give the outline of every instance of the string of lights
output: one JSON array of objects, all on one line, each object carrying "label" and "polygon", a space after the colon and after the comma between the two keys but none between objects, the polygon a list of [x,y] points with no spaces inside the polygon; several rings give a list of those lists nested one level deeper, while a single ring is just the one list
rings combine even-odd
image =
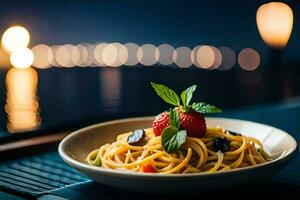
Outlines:
[{"label": "string of lights", "polygon": [[56,45],[38,44],[31,48],[27,48],[30,42],[30,34],[24,27],[18,26],[13,26],[6,30],[2,37],[2,48],[9,56],[10,64],[16,68],[27,68],[31,66],[40,69],[46,69],[52,67],[64,67],[68,68],[75,67],[109,67],[132,66],[138,65],[149,66],[157,65],[164,66],[176,66],[180,68],[188,68],[192,66],[203,69],[212,70],[218,70],[222,71],[231,69],[236,63],[236,59],[242,69],[251,71],[256,69],[260,63],[260,58],[259,54],[256,50],[249,48],[242,49],[238,54],[228,47],[217,47],[209,45],[198,45],[192,49],[188,47],[182,46],[176,48],[169,44],[162,44],[158,46],[151,44],[146,44],[140,45],[133,43],[122,44],[117,42],[111,43],[101,43],[95,44],[83,43],[75,45],[71,44]]}]

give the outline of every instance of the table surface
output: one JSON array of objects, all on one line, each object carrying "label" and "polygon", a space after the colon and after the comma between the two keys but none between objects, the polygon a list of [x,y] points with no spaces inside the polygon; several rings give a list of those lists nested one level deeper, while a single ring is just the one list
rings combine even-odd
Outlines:
[{"label": "table surface", "polygon": [[[21,159],[0,164],[0,199],[20,199],[35,198],[44,200],[59,199],[125,199],[176,199],[180,198],[189,199],[208,197],[226,197],[244,195],[256,197],[267,196],[271,193],[275,195],[280,196],[300,195],[298,188],[300,188],[300,156],[298,148],[298,153],[291,163],[272,178],[263,180],[232,188],[228,187],[227,189],[214,191],[200,194],[180,195],[175,196],[171,194],[167,196],[158,196],[138,194],[117,189],[99,184],[89,180],[73,171],[61,161],[56,152],[52,152],[34,156],[35,157]],[[298,142],[300,138],[300,99],[293,99],[292,101],[249,107],[244,109],[234,110],[222,114],[222,116],[227,117],[243,119],[264,123],[277,127],[286,131],[295,137]],[[40,186],[35,185],[35,187],[26,185],[26,177],[15,189],[8,185],[9,180],[14,180],[18,178],[6,176],[2,181],[1,172],[8,170],[12,170],[11,165],[15,169],[23,170],[22,173],[27,176],[25,172],[27,166],[29,171],[35,168],[37,174],[40,175],[38,168],[42,168],[44,170],[42,175],[47,177],[45,170],[51,170],[49,166],[57,167],[55,173],[60,180],[55,183],[64,183],[56,187],[52,185],[51,180],[48,184],[49,189],[42,190]],[[58,170],[69,170],[70,176],[62,171]],[[47,157],[48,161],[41,159]],[[59,173],[63,173],[60,178]],[[51,162],[56,163],[51,165]],[[33,177],[33,172],[30,172]],[[22,189],[22,183],[24,188]]]}]

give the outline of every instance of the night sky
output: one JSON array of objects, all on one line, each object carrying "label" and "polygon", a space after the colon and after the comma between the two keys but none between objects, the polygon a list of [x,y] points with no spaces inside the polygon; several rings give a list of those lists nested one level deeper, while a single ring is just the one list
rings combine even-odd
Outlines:
[{"label": "night sky", "polygon": [[[151,0],[139,1],[135,0],[121,1],[116,0],[112,1],[105,0],[99,1],[65,1],[61,0],[43,1],[35,1],[31,0],[21,1],[9,1],[1,2],[0,11],[0,16],[1,32],[12,25],[18,24],[27,27],[31,34],[31,47],[38,43],[45,43],[50,45],[71,43],[74,44],[85,42],[94,43],[103,41],[106,42],[118,42],[123,43],[130,42],[134,42],[140,45],[146,43],[150,43],[157,45],[164,43],[169,43],[175,47],[184,46],[192,48],[197,45],[202,44],[207,44],[217,46],[228,46],[237,52],[244,48],[249,47],[256,49],[261,54],[262,60],[262,64],[268,62],[268,49],[260,38],[256,25],[256,11],[258,7],[267,1],[252,0],[228,1],[206,0],[197,1],[195,0],[179,0],[165,1]],[[300,21],[298,13],[300,6],[299,2],[295,1],[283,1],[291,6],[294,11],[294,15],[295,19],[293,32],[289,43],[285,50],[284,59],[289,62],[299,62],[298,52],[300,51],[299,29],[298,25]]]}]

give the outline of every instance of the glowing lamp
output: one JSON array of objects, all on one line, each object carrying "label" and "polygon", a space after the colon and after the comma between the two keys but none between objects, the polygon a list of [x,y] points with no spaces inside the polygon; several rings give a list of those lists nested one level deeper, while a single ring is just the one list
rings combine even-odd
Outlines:
[{"label": "glowing lamp", "polygon": [[287,5],[283,3],[279,2],[272,2],[270,3],[264,4],[258,8],[256,15],[257,26],[260,34],[263,40],[266,44],[272,48],[277,49],[284,48],[287,44],[291,34],[293,26],[293,12],[291,8]]},{"label": "glowing lamp", "polygon": [[16,68],[22,69],[30,67],[33,64],[34,58],[33,52],[30,49],[26,48],[23,48],[13,51],[11,55],[10,56],[10,61],[13,67],[14,66]]},{"label": "glowing lamp", "polygon": [[27,47],[30,41],[30,35],[28,31],[23,27],[19,26],[12,26],[5,31],[2,37],[1,44],[2,42],[2,47],[9,53],[18,49]]}]

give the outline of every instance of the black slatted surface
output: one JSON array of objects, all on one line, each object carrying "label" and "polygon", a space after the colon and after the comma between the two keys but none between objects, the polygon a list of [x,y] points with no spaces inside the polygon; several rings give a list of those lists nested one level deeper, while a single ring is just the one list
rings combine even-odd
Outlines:
[{"label": "black slatted surface", "polygon": [[64,187],[76,183],[81,182],[89,180],[83,176],[79,174],[73,169],[68,166],[61,160],[56,152],[52,152],[44,154],[33,156],[27,158],[15,160],[8,162],[0,164],[0,187],[6,189],[11,190],[15,192],[32,194],[32,195]]}]

